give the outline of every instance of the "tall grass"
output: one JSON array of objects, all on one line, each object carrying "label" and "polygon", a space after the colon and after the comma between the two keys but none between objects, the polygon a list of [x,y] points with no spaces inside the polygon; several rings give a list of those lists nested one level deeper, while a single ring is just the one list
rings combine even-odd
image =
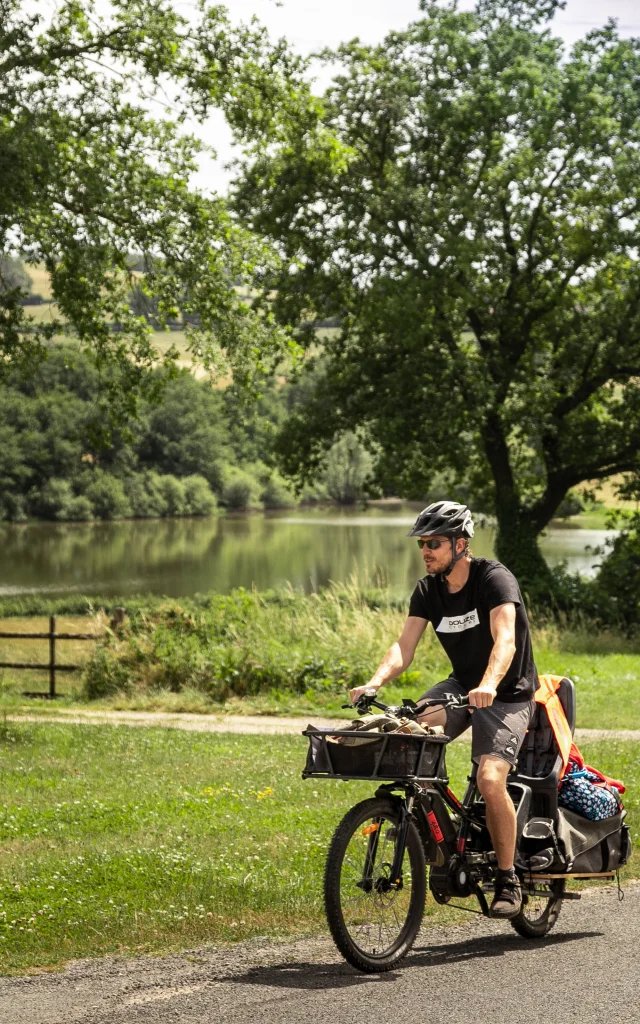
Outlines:
[{"label": "tall grass", "polygon": [[[356,582],[333,586],[310,596],[290,589],[268,594],[238,590],[226,596],[211,595],[198,601],[170,601],[133,613],[125,630],[119,635],[108,634],[85,672],[88,697],[102,697],[119,692],[161,689],[176,692],[188,687],[206,693],[212,700],[223,701],[231,697],[253,697],[274,690],[306,695],[341,692],[365,681],[391,641],[400,633],[405,613],[380,594],[361,590]],[[402,681],[406,685],[424,677],[434,681],[446,674],[446,659],[432,637],[423,646],[415,669]]]},{"label": "tall grass", "polygon": [[[89,658],[83,680],[62,679],[62,689],[108,706],[186,711],[220,711],[276,713],[308,713],[312,710],[338,714],[349,687],[366,682],[391,642],[399,636],[406,614],[406,601],[355,577],[345,584],[335,584],[311,596],[289,588],[266,592],[238,590],[228,595],[208,594],[177,600],[149,597],[126,601],[128,619],[124,629],[114,634],[108,629],[106,616],[94,613],[93,624],[103,636],[92,657],[92,645],[86,644],[76,656]],[[532,622],[534,653],[539,671],[573,677],[578,689],[578,723],[583,726],[609,728],[640,728],[640,641],[606,630],[597,630],[586,620],[564,618]],[[447,676],[451,667],[432,630],[428,629],[408,672],[384,691],[390,703],[404,695],[417,698],[431,685]],[[15,640],[0,645],[7,660],[29,660],[25,644],[18,657]],[[87,620],[65,618],[69,629],[87,630]],[[5,675],[3,689],[10,690],[10,683],[26,688],[26,678],[8,680]],[[29,618],[21,619],[18,628],[29,629]],[[15,646],[9,659],[9,643]]]}]

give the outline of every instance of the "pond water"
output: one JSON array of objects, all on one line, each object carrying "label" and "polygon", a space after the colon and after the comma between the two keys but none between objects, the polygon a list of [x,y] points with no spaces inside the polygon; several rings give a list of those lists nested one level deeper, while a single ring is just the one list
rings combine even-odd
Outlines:
[{"label": "pond water", "polygon": [[[110,596],[152,592],[177,597],[212,590],[225,593],[236,586],[270,588],[289,582],[310,592],[333,580],[345,581],[356,571],[362,580],[378,575],[392,589],[407,593],[424,570],[416,543],[405,536],[417,513],[414,507],[397,505],[356,510],[330,508],[195,519],[121,521],[112,523],[0,525],[0,596],[41,593],[57,596],[73,593]],[[584,548],[604,543],[606,531],[554,528],[543,538],[542,549],[551,565],[566,559],[569,569],[591,574],[599,559]],[[474,554],[491,557],[493,553],[493,530],[479,528],[473,543]]]}]

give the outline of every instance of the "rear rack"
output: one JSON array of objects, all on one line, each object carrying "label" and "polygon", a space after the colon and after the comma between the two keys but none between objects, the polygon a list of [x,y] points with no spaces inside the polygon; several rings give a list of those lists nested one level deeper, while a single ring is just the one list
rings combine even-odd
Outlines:
[{"label": "rear rack", "polygon": [[[374,733],[366,731],[359,733],[352,730],[320,729],[309,725],[302,734],[310,740],[305,768],[302,773],[303,778],[322,778],[350,780],[425,781],[436,781],[447,782],[445,750],[450,738],[443,735],[421,735],[410,733]],[[331,741],[342,738],[349,739],[349,744]]]}]

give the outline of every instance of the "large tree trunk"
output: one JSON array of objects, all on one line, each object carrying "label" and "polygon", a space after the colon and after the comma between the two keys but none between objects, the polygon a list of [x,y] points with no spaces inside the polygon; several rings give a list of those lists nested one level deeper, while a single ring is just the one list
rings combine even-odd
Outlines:
[{"label": "large tree trunk", "polygon": [[495,481],[497,528],[495,548],[497,557],[517,578],[522,592],[528,604],[548,604],[552,594],[552,574],[538,546],[537,538],[546,520],[523,510],[511,464],[511,459],[503,424],[497,409],[488,411],[483,430],[485,452]]},{"label": "large tree trunk", "polygon": [[516,577],[527,604],[548,604],[553,592],[553,576],[538,546],[538,532],[529,515],[517,507],[515,501],[510,506],[499,508],[497,516],[497,533],[495,547],[497,557]]}]

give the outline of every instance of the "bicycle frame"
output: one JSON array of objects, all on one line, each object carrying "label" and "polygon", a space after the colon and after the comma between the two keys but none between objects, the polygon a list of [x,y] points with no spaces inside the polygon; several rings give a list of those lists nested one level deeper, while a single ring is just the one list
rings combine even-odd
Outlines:
[{"label": "bicycle frame", "polygon": [[[389,796],[402,806],[402,821],[405,826],[397,836],[394,863],[391,875],[393,885],[402,886],[401,868],[405,851],[408,822],[413,815],[427,850],[426,836],[435,854],[426,861],[430,866],[430,886],[432,894],[438,902],[449,903],[452,897],[464,898],[475,894],[482,910],[477,912],[489,917],[489,909],[483,887],[492,892],[497,865],[497,858],[491,844],[483,812],[477,799],[478,791],[476,781],[478,767],[474,764],[462,802],[452,791],[447,780],[434,780],[425,784],[410,782],[383,784],[376,791],[376,796]],[[519,835],[528,814],[531,790],[520,782],[508,783],[509,788],[520,791],[520,800],[516,809]],[[523,878],[523,892],[528,896],[548,896],[547,891],[537,888],[535,874]],[[466,849],[474,833],[477,838],[485,840],[486,849],[479,851]],[[567,900],[580,899],[579,893],[564,893],[556,898]],[[399,790],[405,793],[404,801],[395,795]],[[454,904],[457,908],[472,912],[471,908]]]},{"label": "bicycle frame", "polygon": [[[444,763],[444,755],[448,741],[447,737],[424,734],[427,741],[444,744],[434,777],[415,775],[397,779],[378,771],[389,737],[397,734],[382,735],[381,749],[369,779],[380,782],[374,795],[391,799],[398,812],[393,861],[388,877],[378,879],[375,884],[382,890],[401,889],[403,885],[402,868],[406,849],[409,824],[413,820],[421,836],[426,862],[430,866],[429,887],[436,901],[448,904],[452,897],[477,897],[481,910],[476,912],[465,906],[458,908],[488,916],[489,908],[484,893],[492,891],[497,871],[497,859],[486,824],[484,804],[477,788],[477,765],[473,765],[462,801],[451,791]],[[424,708],[438,705],[442,707],[468,706],[468,698],[424,702],[419,706],[406,698],[400,707],[389,707],[376,701],[373,694],[364,694],[355,705],[342,705],[364,714],[373,706],[394,716],[424,719]],[[529,817],[533,790],[523,782],[515,781],[506,783],[516,809],[518,843]],[[571,877],[565,874],[541,875],[530,873],[522,877],[523,895],[549,897],[548,880]],[[366,892],[372,889],[372,870],[379,842],[379,829],[371,829],[360,885]],[[303,777],[365,778],[333,770],[330,756],[327,752],[328,770],[304,770]],[[555,894],[554,899],[580,899],[577,893]],[[336,730],[332,736],[354,736],[353,732]],[[303,735],[320,735],[319,731],[310,727]],[[536,886],[539,880],[545,888],[541,890]],[[413,736],[418,745],[423,741]]]},{"label": "bicycle frame", "polygon": [[[400,887],[402,883],[402,869],[409,821],[413,817],[421,834],[431,867],[432,891],[438,897],[433,885],[434,874],[443,882],[451,883],[456,869],[464,869],[465,877],[459,881],[453,894],[464,897],[473,894],[478,898],[483,914],[488,914],[488,905],[480,884],[489,881],[495,872],[496,858],[492,849],[474,856],[468,861],[466,848],[469,835],[474,831],[478,836],[487,831],[484,818],[475,811],[477,791],[475,766],[462,801],[452,791],[447,780],[436,780],[423,784],[416,782],[382,784],[376,791],[376,796],[388,796],[397,803],[401,814],[401,823],[395,843],[394,860],[391,875],[392,885]],[[450,895],[442,890],[440,902],[449,902]],[[404,799],[399,799],[398,791],[404,792]]]}]

